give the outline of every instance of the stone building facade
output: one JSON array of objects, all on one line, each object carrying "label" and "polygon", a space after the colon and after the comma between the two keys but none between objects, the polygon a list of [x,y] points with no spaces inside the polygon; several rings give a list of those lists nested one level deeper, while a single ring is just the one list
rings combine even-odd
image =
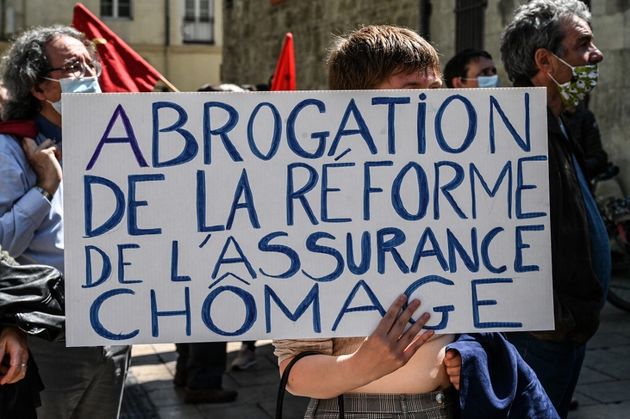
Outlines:
[{"label": "stone building facade", "polygon": [[[207,83],[219,83],[222,54],[222,0],[82,0],[83,4],[181,91],[193,91]],[[38,25],[71,24],[73,10],[76,0],[1,0],[0,5],[0,50],[4,50],[11,38],[27,28]]]},{"label": "stone building facade", "polygon": [[[365,24],[390,24],[408,27],[424,35],[436,46],[444,63],[455,53],[459,41],[461,47],[474,40],[474,46],[486,49],[494,56],[504,86],[510,85],[500,64],[499,41],[503,28],[511,19],[514,9],[526,0],[246,0],[224,0],[224,54],[221,76],[224,81],[246,84],[266,83],[272,75],[285,32],[293,32],[295,45],[298,90],[326,88],[325,58],[335,35],[345,33]],[[600,81],[592,96],[590,107],[598,118],[604,144],[612,160],[621,167],[621,181],[630,189],[630,102],[627,98],[630,94],[630,6],[629,0],[582,0],[591,6],[595,41],[606,57],[600,68]],[[467,23],[465,14],[472,8],[480,13]]]}]

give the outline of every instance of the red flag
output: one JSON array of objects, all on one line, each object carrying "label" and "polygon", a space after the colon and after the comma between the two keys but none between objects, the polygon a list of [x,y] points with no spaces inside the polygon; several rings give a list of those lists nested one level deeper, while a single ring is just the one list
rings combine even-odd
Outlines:
[{"label": "red flag", "polygon": [[283,90],[296,90],[296,81],[295,58],[293,36],[290,32],[286,33],[282,48],[276,67],[272,80],[270,90],[274,91]]},{"label": "red flag", "polygon": [[99,53],[103,69],[99,82],[102,92],[148,92],[152,91],[158,80],[162,79],[161,74],[129,46],[82,4],[78,2],[74,8],[72,24],[76,29],[84,33],[86,37],[94,42]]}]

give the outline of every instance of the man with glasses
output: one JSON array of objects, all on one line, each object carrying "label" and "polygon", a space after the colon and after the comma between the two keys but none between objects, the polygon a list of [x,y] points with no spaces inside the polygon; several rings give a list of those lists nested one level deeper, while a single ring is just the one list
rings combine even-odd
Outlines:
[{"label": "man with glasses", "polygon": [[[64,272],[63,208],[61,152],[62,146],[61,115],[61,94],[100,92],[97,78],[100,68],[93,46],[74,28],[62,26],[54,26],[26,31],[14,42],[3,58],[1,76],[8,93],[8,99],[3,107],[3,119],[13,122],[0,126],[0,231],[0,245],[22,264],[41,264],[50,265]],[[42,395],[42,406],[38,410],[38,418],[118,418],[130,352],[128,346],[66,348],[64,342],[48,342],[35,338],[29,340],[29,346],[39,367],[39,371],[46,388]]]}]

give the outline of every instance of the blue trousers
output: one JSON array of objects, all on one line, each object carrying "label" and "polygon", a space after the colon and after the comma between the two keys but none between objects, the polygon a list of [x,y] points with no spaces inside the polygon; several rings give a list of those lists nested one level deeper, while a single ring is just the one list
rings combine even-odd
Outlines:
[{"label": "blue trousers", "polygon": [[528,333],[505,333],[506,337],[517,349],[523,358],[535,372],[561,418],[567,418],[570,402],[574,392],[585,355],[585,344],[578,344],[571,342],[557,342],[540,340]]}]

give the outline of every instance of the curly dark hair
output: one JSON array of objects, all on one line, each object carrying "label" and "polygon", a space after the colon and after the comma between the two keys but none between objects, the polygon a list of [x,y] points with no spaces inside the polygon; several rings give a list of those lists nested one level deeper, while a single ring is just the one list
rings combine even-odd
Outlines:
[{"label": "curly dark hair", "polygon": [[60,25],[45,27],[37,27],[29,29],[16,38],[2,59],[0,70],[0,77],[8,93],[8,100],[3,106],[3,119],[8,120],[33,118],[41,109],[41,104],[31,93],[33,88],[42,82],[50,67],[45,51],[46,45],[51,41],[61,36],[66,36],[74,38],[82,42],[86,47],[93,60],[97,61],[96,51],[92,43],[88,41],[82,33],[72,27]]}]

